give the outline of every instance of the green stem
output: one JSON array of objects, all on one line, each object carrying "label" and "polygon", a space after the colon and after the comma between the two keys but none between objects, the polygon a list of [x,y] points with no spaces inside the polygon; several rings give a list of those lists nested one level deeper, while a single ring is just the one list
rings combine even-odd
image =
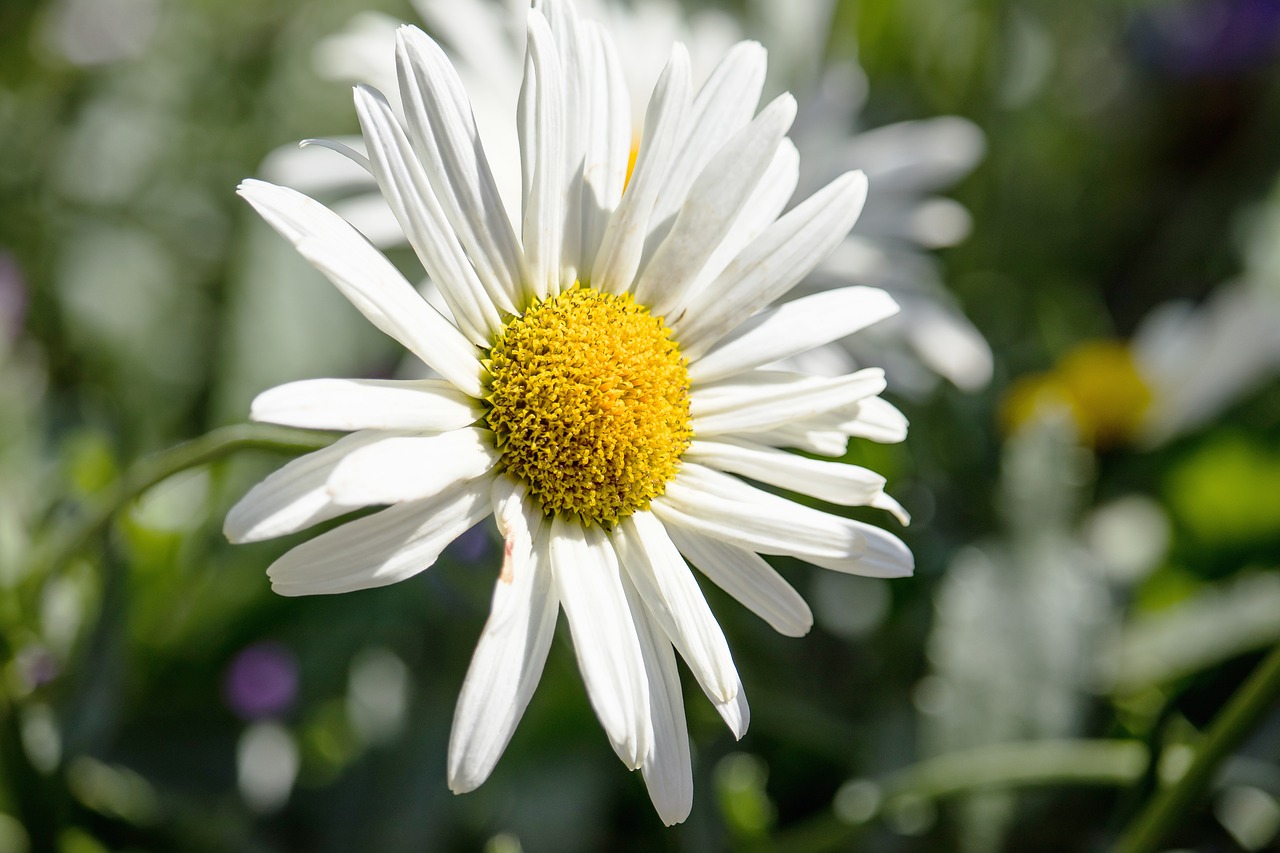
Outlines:
[{"label": "green stem", "polygon": [[773,838],[775,850],[816,851],[844,848],[862,827],[902,806],[926,803],[979,791],[1059,785],[1127,786],[1139,779],[1147,764],[1148,751],[1141,742],[1114,740],[1064,740],[998,744],[970,749],[928,759],[894,773],[877,782],[865,781],[857,795],[858,804],[841,802],[850,788],[837,797],[836,811]]},{"label": "green stem", "polygon": [[332,443],[332,434],[263,424],[236,424],[215,429],[201,436],[139,460],[107,490],[91,502],[82,514],[68,523],[52,539],[53,544],[35,564],[49,574],[59,572],[96,537],[104,531],[119,511],[150,488],[176,473],[211,462],[243,449],[259,449],[294,454],[320,449]]},{"label": "green stem", "polygon": [[1158,792],[1128,826],[1116,848],[1116,853],[1153,853],[1166,836],[1183,818],[1212,780],[1217,767],[1235,748],[1253,728],[1261,716],[1271,707],[1280,691],[1280,646],[1276,646],[1230,700],[1210,726],[1190,766],[1177,782]]}]

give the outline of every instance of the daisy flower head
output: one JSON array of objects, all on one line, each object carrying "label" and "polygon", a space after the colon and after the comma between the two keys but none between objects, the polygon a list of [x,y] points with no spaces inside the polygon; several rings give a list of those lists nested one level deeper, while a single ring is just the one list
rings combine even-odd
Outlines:
[{"label": "daisy flower head", "polygon": [[539,679],[560,610],[564,612],[589,699],[616,753],[629,768],[642,770],[655,808],[668,825],[685,819],[692,804],[692,776],[676,652],[737,737],[749,722],[745,695],[723,633],[702,594],[690,564],[785,635],[806,634],[813,617],[796,591],[759,555],[790,555],[831,570],[883,577],[910,575],[914,560],[899,538],[876,527],[783,498],[739,479],[745,477],[836,504],[874,506],[907,519],[877,474],[860,467],[790,453],[842,456],[850,436],[900,442],[907,429],[901,414],[879,396],[886,386],[880,369],[820,378],[769,367],[894,314],[896,303],[874,287],[844,287],[771,307],[837,245],[855,223],[867,190],[861,173],[845,173],[783,215],[797,180],[795,148],[785,139],[796,105],[786,94],[759,108],[765,52],[753,42],[734,46],[695,93],[686,49],[677,42],[648,102],[642,144],[629,176],[631,109],[615,50],[604,28],[579,17],[570,0],[539,0],[527,14],[528,46],[518,107],[522,201],[515,223],[507,216],[459,75],[435,41],[409,25],[397,31],[396,54],[403,120],[376,89],[357,86],[355,100],[367,153],[346,152],[372,174],[446,307],[434,308],[387,259],[339,215],[294,190],[250,179],[239,192],[364,314],[441,377],[404,381],[324,379],[295,382],[266,391],[253,402],[252,418],[291,426],[351,431],[331,446],[290,463],[253,488],[228,514],[225,533],[237,543],[284,535],[364,507],[384,507],[293,548],[267,569],[275,590],[286,595],[344,592],[394,583],[430,567],[449,542],[491,514],[506,543],[490,611],[459,697],[448,756],[449,785],[459,793],[481,785],[499,759]]}]

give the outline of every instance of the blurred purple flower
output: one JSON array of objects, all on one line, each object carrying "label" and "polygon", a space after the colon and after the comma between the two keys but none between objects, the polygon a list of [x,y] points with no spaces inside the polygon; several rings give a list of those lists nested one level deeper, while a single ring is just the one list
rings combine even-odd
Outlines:
[{"label": "blurred purple flower", "polygon": [[299,678],[297,659],[291,650],[279,642],[266,641],[253,644],[240,651],[227,669],[224,681],[224,698],[231,710],[244,720],[281,716],[292,707],[296,698]]},{"label": "blurred purple flower", "polygon": [[1135,52],[1140,59],[1160,70],[1180,77],[1211,77],[1232,76],[1264,64],[1273,58],[1280,47],[1280,4],[1274,0],[1185,0],[1181,2],[1156,5],[1136,18],[1132,33]]},{"label": "blurred purple flower", "polygon": [[449,556],[460,561],[472,563],[478,562],[490,554],[492,550],[493,542],[489,526],[482,523],[473,527],[453,541],[447,548]]},{"label": "blurred purple flower", "polygon": [[31,645],[20,650],[16,657],[16,666],[21,679],[29,690],[34,690],[51,682],[59,675],[61,668],[58,658],[49,648],[39,645]]},{"label": "blurred purple flower", "polygon": [[26,298],[26,289],[25,282],[15,258],[8,252],[0,250],[0,341],[12,341],[18,337],[23,322]]}]

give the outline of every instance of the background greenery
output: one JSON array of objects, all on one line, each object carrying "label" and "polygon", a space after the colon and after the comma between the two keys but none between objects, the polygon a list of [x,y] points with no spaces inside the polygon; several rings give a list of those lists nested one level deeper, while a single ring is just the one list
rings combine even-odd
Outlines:
[{"label": "background greenery", "polygon": [[[1011,435],[1001,426],[1002,403],[1018,378],[1050,369],[1084,340],[1129,338],[1152,308],[1173,296],[1201,300],[1234,278],[1280,291],[1274,185],[1280,170],[1280,12],[1263,0],[1056,3],[1045,0],[866,0],[840,3],[828,51],[860,60],[872,84],[865,125],[950,113],[969,117],[987,134],[987,157],[953,195],[974,214],[973,236],[940,256],[949,285],[997,354],[990,388],[897,400],[913,422],[906,445],[851,448],[850,458],[881,470],[917,520],[904,536],[918,557],[916,578],[890,583],[780,566],[813,603],[819,624],[804,640],[787,639],[710,589],[754,708],[750,733],[735,743],[700,696],[688,702],[696,772],[695,810],[686,825],[663,830],[638,778],[620,769],[589,709],[565,636],[556,643],[540,688],[492,780],[463,798],[445,788],[444,757],[454,701],[487,610],[497,553],[483,532],[456,543],[437,567],[395,587],[335,597],[288,599],[271,594],[262,569],[292,541],[231,548],[219,533],[226,507],[282,458],[279,452],[214,446],[215,460],[167,480],[93,529],[140,458],[243,418],[253,393],[285,377],[388,374],[399,355],[234,197],[234,188],[273,148],[307,136],[356,130],[346,87],[316,79],[313,45],[367,7],[413,18],[397,1],[113,0],[110,16],[94,20],[95,0],[5,0],[0,10],[0,778],[0,851],[205,850],[277,851],[851,849],[878,851],[1095,850],[1113,844],[1162,783],[1179,777],[1222,709],[1280,637],[1280,392],[1273,374],[1191,433],[1157,447],[1085,444],[1067,421],[1041,420]],[[1178,811],[1165,845],[1201,851],[1272,850],[1280,825],[1280,710],[1265,692],[1203,793]]]}]

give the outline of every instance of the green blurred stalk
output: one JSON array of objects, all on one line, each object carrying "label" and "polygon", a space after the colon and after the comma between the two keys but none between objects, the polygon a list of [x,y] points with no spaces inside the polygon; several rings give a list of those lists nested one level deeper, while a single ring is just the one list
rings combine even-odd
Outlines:
[{"label": "green blurred stalk", "polygon": [[1142,743],[1129,740],[1059,740],[997,744],[960,751],[928,759],[893,773],[881,780],[856,783],[866,786],[861,795],[864,801],[854,814],[839,805],[843,795],[838,795],[836,811],[774,837],[770,842],[775,850],[812,852],[845,848],[864,826],[896,811],[979,791],[1062,785],[1105,786],[1123,787],[1137,782],[1148,764],[1148,751]]},{"label": "green blurred stalk", "polygon": [[318,450],[332,443],[334,435],[327,433],[263,424],[248,423],[225,426],[139,460],[107,490],[91,502],[79,516],[68,523],[51,538],[52,544],[42,557],[37,557],[35,577],[43,577],[60,571],[95,538],[103,533],[117,513],[146,491],[174,474],[212,462],[244,449],[258,449],[293,454]]},{"label": "green blurred stalk", "polygon": [[1115,849],[1117,853],[1152,853],[1185,816],[1212,780],[1217,767],[1235,748],[1253,728],[1261,716],[1272,706],[1280,692],[1280,646],[1276,646],[1245,683],[1235,693],[1210,727],[1189,768],[1177,782],[1159,791],[1128,826]]}]

